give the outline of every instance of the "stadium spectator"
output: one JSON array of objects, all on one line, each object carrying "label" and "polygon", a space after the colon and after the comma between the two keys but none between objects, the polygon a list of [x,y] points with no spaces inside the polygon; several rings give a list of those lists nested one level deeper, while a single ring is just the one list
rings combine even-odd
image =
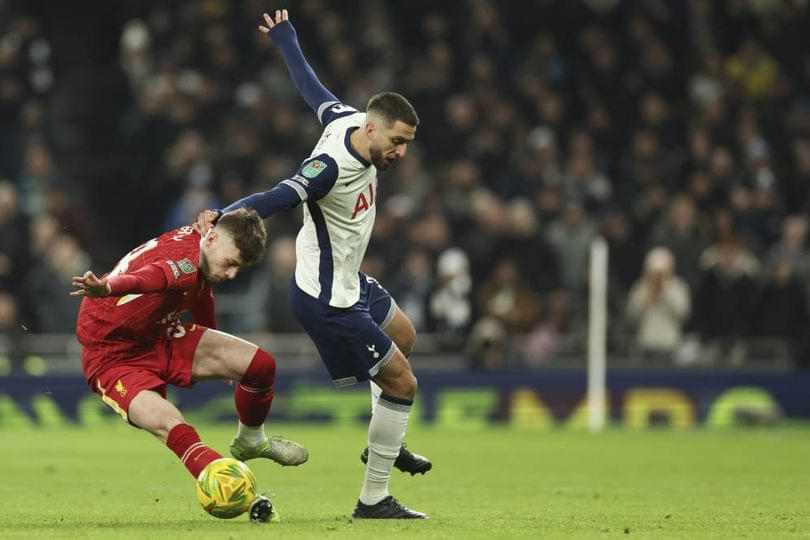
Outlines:
[{"label": "stadium spectator", "polygon": [[567,352],[582,352],[583,347],[572,349],[566,342],[567,337],[579,335],[572,316],[570,293],[559,288],[550,294],[543,308],[542,320],[527,334],[521,350],[526,367],[538,367],[551,362],[558,358],[559,354]]},{"label": "stadium spectator", "polygon": [[49,244],[44,254],[44,260],[27,275],[25,285],[36,313],[38,324],[35,329],[44,333],[72,333],[75,329],[75,323],[79,307],[78,303],[68,296],[72,276],[81,274],[90,264],[90,258],[81,248],[77,240],[72,236],[62,233],[55,236]]},{"label": "stadium spectator", "polygon": [[786,255],[772,260],[766,273],[765,280],[753,311],[754,317],[751,332],[754,336],[769,338],[782,338],[787,343],[791,360],[797,365],[805,365],[808,348],[807,328],[810,323],[810,312],[805,288],[796,275],[793,260]]},{"label": "stadium spectator", "polygon": [[620,209],[613,207],[605,211],[601,224],[600,233],[608,243],[609,253],[609,264],[610,280],[612,296],[618,296],[623,298],[632,285],[639,274],[643,253],[643,242],[638,236],[638,231],[632,226],[627,217]]},{"label": "stadium spectator", "polygon": [[393,296],[398,299],[398,303],[409,316],[417,332],[425,332],[429,330],[430,323],[429,312],[429,297],[434,287],[433,268],[433,261],[427,251],[416,248],[407,254],[400,270],[393,275],[393,280],[390,287]]},{"label": "stadium spectator", "polygon": [[472,280],[469,267],[469,258],[460,248],[450,248],[439,255],[437,263],[437,286],[430,296],[430,306],[429,311],[440,342],[445,347],[451,349],[460,349],[464,343],[464,334],[469,328],[472,321],[473,307],[470,299],[472,288]]},{"label": "stadium spectator", "polygon": [[520,278],[534,293],[545,293],[557,288],[560,284],[559,267],[555,252],[542,235],[534,207],[528,200],[521,198],[514,198],[506,209],[506,224],[495,254],[496,259],[512,258],[516,264],[520,274]]},{"label": "stadium spectator", "polygon": [[701,254],[708,246],[708,239],[703,226],[699,221],[699,214],[691,197],[682,194],[674,196],[666,214],[659,221],[652,231],[649,241],[649,245],[665,247],[673,254],[676,266],[675,271],[677,275],[684,279],[689,288],[693,290],[698,286],[700,271],[699,263]]},{"label": "stadium spectator", "polygon": [[742,94],[752,99],[763,99],[772,91],[778,80],[778,66],[774,59],[754,40],[746,40],[740,48],[739,52],[731,56],[726,63],[725,69],[730,80],[734,82]]},{"label": "stadium spectator", "polygon": [[251,304],[251,315],[250,322],[245,330],[254,331],[268,331],[276,333],[291,333],[300,332],[300,328],[294,317],[287,301],[287,297],[290,281],[295,271],[295,239],[286,236],[275,239],[270,246],[269,255],[266,259],[265,267],[253,273],[250,286],[246,297]]},{"label": "stadium spectator", "polygon": [[642,359],[645,363],[658,364],[671,362],[673,354],[681,343],[683,326],[690,313],[690,292],[686,283],[675,274],[675,260],[671,251],[661,246],[651,250],[644,259],[644,274],[630,291],[627,306],[627,317],[637,328],[636,342]]},{"label": "stadium spectator", "polygon": [[541,306],[539,296],[521,276],[516,262],[510,258],[503,258],[497,262],[494,270],[481,288],[479,311],[487,316],[499,321],[510,335],[519,335],[524,334],[538,322]]},{"label": "stadium spectator", "polygon": [[771,247],[768,255],[767,264],[770,269],[785,262],[789,263],[791,269],[790,273],[796,278],[810,300],[810,251],[807,245],[807,218],[803,216],[790,216],[783,221],[782,236],[780,240]]},{"label": "stadium spectator", "polygon": [[746,347],[742,338],[749,333],[754,312],[754,301],[757,297],[760,268],[759,262],[734,234],[731,214],[725,210],[717,212],[718,241],[704,251],[701,257],[702,277],[695,295],[695,325],[705,347],[705,361],[725,365],[740,365],[746,361]]},{"label": "stadium spectator", "polygon": [[469,367],[473,370],[500,370],[507,366],[509,350],[509,338],[506,328],[498,319],[491,317],[483,317],[477,321],[471,329],[466,351],[469,356]]},{"label": "stadium spectator", "polygon": [[584,208],[579,204],[571,202],[567,204],[560,218],[551,223],[547,229],[546,236],[547,240],[555,249],[560,266],[559,274],[564,287],[572,291],[583,292],[586,283],[587,265],[590,244],[595,235],[596,231]]},{"label": "stadium spectator", "polygon": [[30,264],[30,245],[28,233],[29,228],[27,216],[20,210],[18,193],[15,185],[8,181],[0,180],[0,290],[13,291],[23,278]]}]

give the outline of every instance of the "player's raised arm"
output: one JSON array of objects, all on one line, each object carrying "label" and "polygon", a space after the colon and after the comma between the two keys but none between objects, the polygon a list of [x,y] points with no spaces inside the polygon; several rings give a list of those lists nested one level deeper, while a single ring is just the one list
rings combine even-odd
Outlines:
[{"label": "player's raised arm", "polygon": [[107,276],[99,279],[93,272],[88,271],[82,276],[76,276],[72,277],[72,283],[76,290],[70,293],[70,296],[101,298],[109,296],[122,296],[128,294],[158,292],[164,290],[169,286],[164,270],[160,266],[153,264],[148,264],[133,273],[113,276]]},{"label": "player's raised arm", "polygon": [[338,177],[338,166],[334,159],[326,154],[321,154],[305,160],[293,176],[281,181],[270,190],[253,194],[236,201],[224,209],[215,211],[207,210],[199,214],[197,221],[195,225],[203,235],[214,226],[219,216],[242,207],[254,208],[260,216],[265,219],[281,211],[293,208],[302,202],[318,200],[327,195],[334,185]]},{"label": "player's raised arm", "polygon": [[310,107],[316,114],[320,122],[324,124],[324,113],[331,106],[340,104],[340,100],[324,87],[307,61],[299,45],[297,35],[294,28],[290,22],[287,10],[276,10],[274,18],[267,14],[263,15],[265,25],[260,25],[259,30],[268,35],[280,50],[295,85],[299,92]]}]

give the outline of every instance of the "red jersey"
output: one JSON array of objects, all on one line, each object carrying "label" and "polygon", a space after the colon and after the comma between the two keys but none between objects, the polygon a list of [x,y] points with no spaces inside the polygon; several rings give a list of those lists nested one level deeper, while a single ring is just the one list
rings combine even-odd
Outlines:
[{"label": "red jersey", "polygon": [[[147,265],[159,266],[165,277],[164,289],[157,292],[83,299],[79,312],[77,326],[77,338],[84,347],[92,347],[98,354],[92,355],[100,360],[97,365],[83,365],[85,375],[90,378],[116,359],[139,349],[153,346],[161,338],[174,330],[183,312],[192,309],[196,323],[214,327],[213,295],[210,285],[204,281],[200,269],[201,235],[190,226],[170,231],[141,245],[122,258],[108,276],[117,276],[135,272]],[[86,354],[82,361],[86,363]]]}]

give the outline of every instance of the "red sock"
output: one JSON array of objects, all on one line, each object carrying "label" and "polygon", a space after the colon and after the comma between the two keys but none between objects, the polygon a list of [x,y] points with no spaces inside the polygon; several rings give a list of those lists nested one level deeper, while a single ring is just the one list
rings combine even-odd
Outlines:
[{"label": "red sock", "polygon": [[185,424],[179,424],[172,429],[169,433],[166,444],[180,459],[195,479],[196,479],[205,467],[211,462],[222,457],[221,455],[203,443],[195,429],[191,425]]},{"label": "red sock", "polygon": [[234,397],[237,411],[241,423],[247,426],[259,426],[263,424],[269,412],[273,398],[273,386],[275,377],[276,363],[273,356],[258,348],[248,368],[240,381],[236,385]]}]

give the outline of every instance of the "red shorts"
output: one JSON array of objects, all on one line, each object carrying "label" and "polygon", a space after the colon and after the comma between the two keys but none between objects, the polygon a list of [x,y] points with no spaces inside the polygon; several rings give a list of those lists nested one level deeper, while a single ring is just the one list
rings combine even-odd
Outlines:
[{"label": "red shorts", "polygon": [[180,387],[189,387],[193,385],[192,376],[192,366],[195,352],[199,342],[207,328],[196,324],[178,325],[172,336],[163,338],[150,347],[134,347],[130,350],[117,351],[111,354],[105,347],[84,347],[82,353],[85,366],[92,366],[98,362],[104,362],[105,368],[87,381],[91,389],[100,395],[103,401],[125,420],[128,420],[129,405],[136,395],[143,390],[155,390],[165,399],[168,384]]}]

